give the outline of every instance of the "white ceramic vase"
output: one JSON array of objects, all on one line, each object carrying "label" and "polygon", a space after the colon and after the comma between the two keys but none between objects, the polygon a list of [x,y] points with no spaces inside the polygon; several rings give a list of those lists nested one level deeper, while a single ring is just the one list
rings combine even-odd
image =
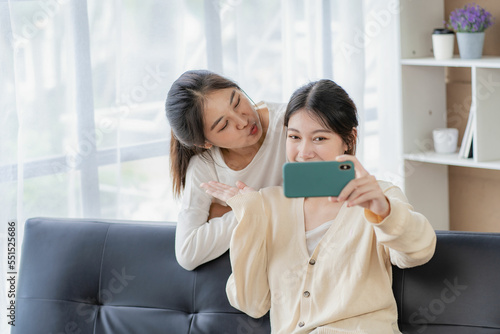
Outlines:
[{"label": "white ceramic vase", "polygon": [[439,128],[433,130],[433,136],[435,151],[438,153],[444,153],[446,154],[451,153],[455,153],[457,148],[458,134],[458,129],[454,128]]}]

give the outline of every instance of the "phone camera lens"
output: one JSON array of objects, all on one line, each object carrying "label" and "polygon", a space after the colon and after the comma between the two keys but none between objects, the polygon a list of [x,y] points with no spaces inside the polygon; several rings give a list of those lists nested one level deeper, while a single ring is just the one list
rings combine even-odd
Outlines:
[{"label": "phone camera lens", "polygon": [[348,170],[352,167],[350,165],[346,164],[342,164],[341,166],[340,164],[340,169],[343,170]]}]

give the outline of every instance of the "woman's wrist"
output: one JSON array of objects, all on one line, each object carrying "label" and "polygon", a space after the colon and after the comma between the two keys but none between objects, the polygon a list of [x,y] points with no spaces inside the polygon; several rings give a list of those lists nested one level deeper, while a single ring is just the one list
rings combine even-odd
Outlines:
[{"label": "woman's wrist", "polygon": [[365,209],[365,216],[368,221],[375,224],[379,224],[389,216],[391,212],[391,209],[390,202],[386,196],[384,196],[387,204],[387,208],[383,213],[379,214],[374,212],[369,209]]}]

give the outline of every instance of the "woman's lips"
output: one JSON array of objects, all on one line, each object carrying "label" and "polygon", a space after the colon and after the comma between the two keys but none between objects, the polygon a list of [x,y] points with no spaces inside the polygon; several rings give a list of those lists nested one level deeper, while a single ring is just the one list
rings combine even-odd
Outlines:
[{"label": "woman's lips", "polygon": [[258,132],[258,128],[256,124],[253,124],[250,131],[250,135],[254,135]]}]

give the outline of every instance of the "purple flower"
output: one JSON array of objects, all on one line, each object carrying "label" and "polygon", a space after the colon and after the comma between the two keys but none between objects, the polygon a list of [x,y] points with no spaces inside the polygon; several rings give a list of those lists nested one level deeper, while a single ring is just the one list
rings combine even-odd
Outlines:
[{"label": "purple flower", "polygon": [[457,32],[483,32],[494,23],[494,19],[491,13],[486,10],[478,5],[474,4],[468,4],[462,8],[454,10],[450,15],[449,22],[444,21],[446,27],[453,30]]}]

